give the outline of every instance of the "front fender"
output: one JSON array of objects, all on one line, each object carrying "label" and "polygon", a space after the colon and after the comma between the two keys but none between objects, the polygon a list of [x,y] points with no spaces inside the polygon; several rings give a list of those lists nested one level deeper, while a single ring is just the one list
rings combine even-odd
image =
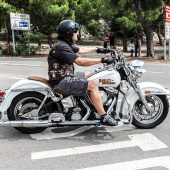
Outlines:
[{"label": "front fender", "polygon": [[6,90],[3,101],[2,102],[0,105],[0,113],[6,113],[7,111],[7,110],[11,104],[12,100],[18,95],[24,92],[34,91],[39,92],[45,95],[47,94],[47,93],[46,89],[49,88],[47,89],[51,88],[46,84],[42,82],[38,81],[30,80],[26,79],[22,79],[24,80],[21,80],[15,83],[7,90]]},{"label": "front fender", "polygon": [[[150,94],[159,95],[170,95],[170,91],[167,89],[166,89],[162,86],[156,83],[150,82],[141,82],[143,83],[139,83],[138,85],[142,95],[152,95]],[[132,110],[132,109],[135,103],[139,98],[138,94],[135,92],[133,88],[129,88],[131,89],[127,90],[126,95],[128,99],[131,106],[131,112]],[[120,111],[120,115],[127,115],[129,110],[128,107],[128,105],[126,101],[125,97],[123,97],[121,102]]]}]

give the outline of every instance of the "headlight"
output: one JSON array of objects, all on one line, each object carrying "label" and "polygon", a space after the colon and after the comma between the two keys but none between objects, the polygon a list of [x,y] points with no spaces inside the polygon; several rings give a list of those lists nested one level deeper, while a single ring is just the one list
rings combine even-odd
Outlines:
[{"label": "headlight", "polygon": [[131,61],[130,64],[129,62],[127,66],[128,66],[131,71],[133,79],[133,80],[137,81],[139,77],[140,78],[141,77],[144,72],[145,74],[145,69],[142,69],[143,64],[144,66],[144,61],[136,60]]}]

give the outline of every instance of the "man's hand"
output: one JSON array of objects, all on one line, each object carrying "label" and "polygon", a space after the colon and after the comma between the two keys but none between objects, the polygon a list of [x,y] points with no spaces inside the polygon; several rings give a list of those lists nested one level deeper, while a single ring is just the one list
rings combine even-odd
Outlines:
[{"label": "man's hand", "polygon": [[106,58],[101,58],[101,63],[105,63],[109,64],[113,63],[115,59],[113,57],[110,57]]},{"label": "man's hand", "polygon": [[97,51],[97,53],[101,53],[105,54],[110,52],[110,49],[108,48],[98,48]]}]

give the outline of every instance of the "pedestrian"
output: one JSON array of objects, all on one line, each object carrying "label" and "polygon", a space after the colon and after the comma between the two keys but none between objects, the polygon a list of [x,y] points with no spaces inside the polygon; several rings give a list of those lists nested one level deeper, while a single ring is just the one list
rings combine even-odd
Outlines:
[{"label": "pedestrian", "polygon": [[131,54],[131,57],[133,57],[133,54],[135,47],[133,40],[132,39],[129,45]]},{"label": "pedestrian", "polygon": [[135,47],[135,57],[137,57],[138,55],[138,49],[139,47],[139,57],[141,54],[141,45],[142,37],[140,33],[140,32],[136,33],[135,34],[135,39],[134,37]]},{"label": "pedestrian", "polygon": [[108,46],[109,41],[109,37],[108,34],[106,34],[104,40],[104,48],[107,48]]},{"label": "pedestrian", "polygon": [[79,31],[80,29],[79,24],[71,20],[64,20],[59,24],[58,31],[58,37],[53,47],[50,51],[48,57],[48,68],[49,82],[56,92],[63,94],[70,95],[83,96],[89,91],[91,100],[94,106],[101,117],[100,122],[102,125],[111,126],[119,126],[124,125],[119,118],[113,117],[109,114],[107,114],[104,108],[98,86],[94,80],[89,80],[85,79],[86,73],[84,72],[74,72],[74,63],[80,66],[89,66],[101,63],[105,63],[110,64],[114,61],[113,57],[105,58],[95,58],[95,59],[79,57],[76,53],[83,54],[95,52],[100,53],[106,53],[110,51],[106,48],[95,48],[97,47],[89,48],[80,48],[73,45],[78,39]]},{"label": "pedestrian", "polygon": [[138,57],[141,57],[141,47],[142,41],[142,37],[139,33],[138,36]]},{"label": "pedestrian", "polygon": [[109,39],[110,47],[112,50],[114,46],[114,42],[115,36],[112,34],[114,33],[110,33]]}]

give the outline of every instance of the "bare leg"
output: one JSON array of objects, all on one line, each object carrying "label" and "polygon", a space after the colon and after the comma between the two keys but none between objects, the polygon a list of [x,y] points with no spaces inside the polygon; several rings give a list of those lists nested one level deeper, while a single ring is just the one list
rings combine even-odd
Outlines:
[{"label": "bare leg", "polygon": [[101,98],[97,84],[92,80],[91,79],[88,83],[88,88],[86,89],[90,91],[90,96],[92,101],[94,105],[94,106],[100,115],[104,115],[106,113],[103,107],[102,99]]},{"label": "bare leg", "polygon": [[117,120],[113,118],[113,117],[108,114],[104,114],[106,113],[104,109],[101,97],[99,91],[99,89],[95,81],[91,80],[88,83],[88,88],[86,89],[90,91],[90,97],[94,105],[94,106],[98,112],[101,116],[100,122],[102,125],[111,126],[120,126],[124,124],[120,121],[120,119],[118,120],[117,118]]}]

